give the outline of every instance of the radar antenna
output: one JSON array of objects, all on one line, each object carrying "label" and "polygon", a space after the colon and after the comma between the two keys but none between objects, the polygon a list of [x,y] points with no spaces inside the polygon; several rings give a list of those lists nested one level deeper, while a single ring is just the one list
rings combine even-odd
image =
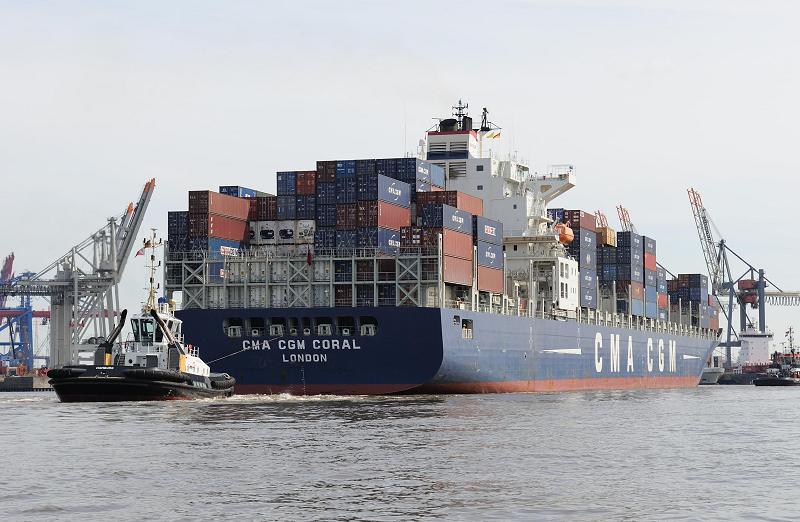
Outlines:
[{"label": "radar antenna", "polygon": [[464,103],[460,98],[458,104],[452,107],[453,111],[453,116],[459,120],[457,121],[462,121],[463,117],[469,115],[466,111],[468,108],[468,103]]}]

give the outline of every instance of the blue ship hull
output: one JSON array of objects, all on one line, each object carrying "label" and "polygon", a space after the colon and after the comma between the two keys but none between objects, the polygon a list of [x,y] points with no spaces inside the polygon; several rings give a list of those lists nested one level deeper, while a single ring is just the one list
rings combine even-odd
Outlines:
[{"label": "blue ship hull", "polygon": [[[237,380],[235,393],[350,394],[535,392],[542,391],[687,387],[698,385],[705,362],[718,342],[710,336],[693,336],[548,319],[537,319],[451,309],[402,307],[370,308],[328,308],[192,309],[180,311],[187,343],[197,346],[213,372],[227,372]],[[318,336],[314,327],[308,332],[274,337],[244,328],[241,337],[230,337],[223,326],[228,319],[294,318],[314,324],[317,318],[369,318],[378,324],[375,336],[361,335],[358,327],[349,335]]]}]

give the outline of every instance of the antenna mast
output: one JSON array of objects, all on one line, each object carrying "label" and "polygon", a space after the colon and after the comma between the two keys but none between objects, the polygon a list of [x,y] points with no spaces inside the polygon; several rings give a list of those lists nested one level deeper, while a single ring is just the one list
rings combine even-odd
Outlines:
[{"label": "antenna mast", "polygon": [[147,302],[143,308],[143,312],[147,313],[151,310],[157,309],[156,304],[157,296],[157,292],[161,285],[155,281],[156,270],[162,265],[160,260],[156,265],[156,257],[155,252],[156,248],[163,246],[163,239],[156,239],[156,229],[151,227],[151,237],[143,240],[144,245],[143,250],[150,250],[150,255],[149,264],[145,266],[149,273],[149,282]]}]

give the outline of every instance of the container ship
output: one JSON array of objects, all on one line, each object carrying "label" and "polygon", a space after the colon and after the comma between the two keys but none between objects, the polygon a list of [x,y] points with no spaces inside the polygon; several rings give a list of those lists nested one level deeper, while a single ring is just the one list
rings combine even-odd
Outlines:
[{"label": "container ship", "polygon": [[181,300],[187,343],[200,346],[213,371],[236,377],[236,393],[350,394],[541,392],[572,390],[669,388],[696,386],[719,337],[719,312],[708,297],[708,281],[702,274],[669,275],[658,263],[656,239],[599,225],[595,213],[556,207],[553,202],[576,185],[573,166],[559,165],[542,174],[532,172],[524,160],[501,152],[501,129],[489,122],[485,108],[477,126],[460,102],[452,115],[427,132],[417,157],[317,161],[315,169],[277,172],[277,195],[238,186],[188,192],[188,210],[169,212],[164,276],[167,298]]}]

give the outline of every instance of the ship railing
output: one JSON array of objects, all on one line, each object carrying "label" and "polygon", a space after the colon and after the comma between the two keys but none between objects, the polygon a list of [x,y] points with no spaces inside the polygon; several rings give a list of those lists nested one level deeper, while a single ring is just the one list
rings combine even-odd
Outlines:
[{"label": "ship railing", "polygon": [[[475,311],[494,314],[557,320],[574,320],[582,324],[587,324],[675,335],[713,339],[717,337],[716,333],[699,327],[637,316],[600,311],[583,308],[574,313],[560,311],[555,313],[542,310],[534,310],[530,307],[525,308],[514,306],[503,307],[497,304],[480,303],[475,307]],[[444,307],[453,309],[468,310],[472,309],[469,302],[458,300],[444,300]]]}]

